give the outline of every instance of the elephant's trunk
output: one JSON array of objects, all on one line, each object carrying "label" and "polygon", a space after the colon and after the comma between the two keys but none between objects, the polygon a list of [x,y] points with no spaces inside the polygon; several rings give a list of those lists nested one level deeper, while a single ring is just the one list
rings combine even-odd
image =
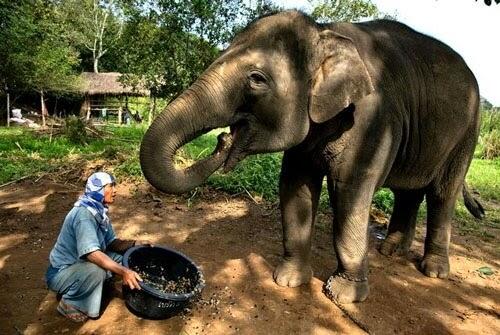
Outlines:
[{"label": "elephant's trunk", "polygon": [[178,149],[195,138],[212,129],[229,125],[232,113],[228,112],[228,107],[221,97],[220,81],[215,80],[209,76],[205,75],[174,101],[156,118],[146,133],[142,141],[140,151],[140,161],[142,170],[145,177],[154,187],[164,192],[178,194],[190,191],[201,184],[225,162],[229,151],[228,144],[220,142],[213,154],[205,159],[195,162],[192,166],[182,169],[177,169],[174,164],[174,156]]}]

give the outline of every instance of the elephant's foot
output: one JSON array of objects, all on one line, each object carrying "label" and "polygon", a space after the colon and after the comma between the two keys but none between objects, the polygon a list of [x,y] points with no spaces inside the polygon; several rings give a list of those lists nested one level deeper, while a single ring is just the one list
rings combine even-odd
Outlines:
[{"label": "elephant's foot", "polygon": [[296,287],[302,284],[307,283],[311,280],[313,273],[312,269],[310,265],[297,265],[297,263],[290,261],[282,261],[281,265],[278,265],[273,274],[273,277],[276,283],[281,286]]},{"label": "elephant's foot", "polygon": [[394,255],[401,256],[405,256],[408,254],[411,244],[411,239],[409,242],[408,238],[401,233],[397,232],[387,236],[380,246],[379,251],[382,255],[389,256]]},{"label": "elephant's foot", "polygon": [[424,274],[429,277],[434,278],[447,278],[449,273],[450,268],[448,256],[444,256],[435,254],[426,254],[421,264],[421,269]]},{"label": "elephant's foot", "polygon": [[366,299],[369,293],[368,278],[354,278],[344,273],[334,273],[324,285],[323,290],[326,296],[335,302],[344,303],[362,302]]}]

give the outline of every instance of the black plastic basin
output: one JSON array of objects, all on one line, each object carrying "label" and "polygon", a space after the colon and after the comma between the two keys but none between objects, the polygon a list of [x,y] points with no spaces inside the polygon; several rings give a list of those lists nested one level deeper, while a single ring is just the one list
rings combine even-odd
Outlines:
[{"label": "black plastic basin", "polygon": [[[148,279],[140,282],[141,290],[132,290],[127,285],[123,285],[123,294],[127,307],[136,314],[142,317],[153,319],[162,319],[170,317],[183,310],[193,299],[196,295],[200,294],[205,285],[203,274],[196,264],[186,256],[179,252],[169,248],[161,246],[147,247],[149,246],[136,246],[127,250],[123,258],[123,265],[135,271],[141,272],[147,275]],[[156,279],[162,281],[189,282],[183,293],[174,293],[159,289],[158,285],[154,285]],[[148,280],[153,280],[149,284]]]}]

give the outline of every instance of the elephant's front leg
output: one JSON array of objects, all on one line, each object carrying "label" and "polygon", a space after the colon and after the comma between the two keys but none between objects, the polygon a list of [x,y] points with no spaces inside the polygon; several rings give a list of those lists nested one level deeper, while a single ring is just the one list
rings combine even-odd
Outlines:
[{"label": "elephant's front leg", "polygon": [[281,263],[275,270],[273,276],[277,284],[283,286],[295,287],[310,281],[312,273],[310,262],[311,236],[321,190],[323,175],[314,169],[309,159],[287,152],[283,158],[280,182],[280,202],[283,230],[284,258]]},{"label": "elephant's front leg", "polygon": [[333,209],[334,217],[333,227],[334,243],[338,265],[337,269],[324,286],[324,291],[330,299],[344,303],[364,301],[367,297],[369,292],[368,279],[368,260],[367,256],[369,239],[368,234],[368,226],[370,206],[374,187],[369,183],[361,181],[358,185],[348,184],[338,181],[332,181],[329,177],[329,193]]}]

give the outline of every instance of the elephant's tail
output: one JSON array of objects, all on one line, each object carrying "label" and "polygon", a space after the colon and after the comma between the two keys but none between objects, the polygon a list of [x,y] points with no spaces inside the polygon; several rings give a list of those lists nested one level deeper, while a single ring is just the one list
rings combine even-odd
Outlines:
[{"label": "elephant's tail", "polygon": [[462,192],[464,200],[465,205],[466,207],[472,215],[478,219],[481,219],[485,216],[485,212],[483,207],[479,201],[472,196],[465,181],[464,182]]}]

